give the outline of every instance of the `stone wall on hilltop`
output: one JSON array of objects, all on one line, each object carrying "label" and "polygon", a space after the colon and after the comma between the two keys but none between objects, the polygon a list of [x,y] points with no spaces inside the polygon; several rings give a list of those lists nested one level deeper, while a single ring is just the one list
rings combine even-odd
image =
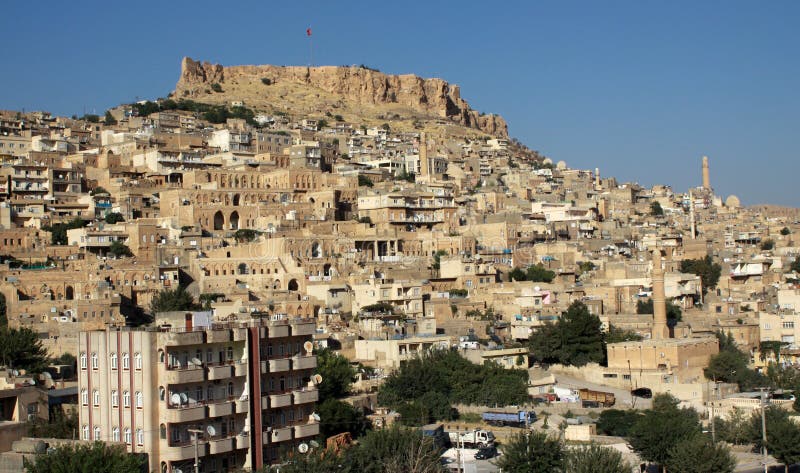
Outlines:
[{"label": "stone wall on hilltop", "polygon": [[468,103],[460,97],[460,87],[436,78],[424,79],[412,74],[402,75],[391,75],[361,67],[322,66],[318,67],[259,65],[227,66],[195,61],[190,58],[183,58],[181,68],[181,75],[176,87],[178,97],[185,91],[194,91],[205,89],[208,85],[243,78],[268,78],[275,83],[286,81],[318,88],[329,93],[341,95],[344,100],[375,105],[396,103],[405,106],[415,111],[451,120],[458,124],[478,129],[490,135],[508,137],[507,124],[501,116],[491,114],[483,115],[471,109]]}]

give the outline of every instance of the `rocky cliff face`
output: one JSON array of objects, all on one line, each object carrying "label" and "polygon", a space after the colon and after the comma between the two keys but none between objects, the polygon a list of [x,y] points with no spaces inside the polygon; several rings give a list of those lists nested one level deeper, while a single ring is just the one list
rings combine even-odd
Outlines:
[{"label": "rocky cliff face", "polygon": [[497,115],[483,115],[472,109],[460,95],[460,88],[440,79],[424,79],[414,75],[390,75],[364,68],[327,66],[316,67],[263,65],[257,66],[223,66],[184,58],[181,67],[181,75],[176,87],[176,96],[192,95],[207,88],[214,83],[219,83],[224,87],[226,82],[267,78],[274,83],[287,82],[314,87],[329,93],[339,95],[346,101],[372,105],[398,104],[423,114],[449,119],[461,125],[478,129],[490,135],[507,137],[507,125],[504,119]]}]

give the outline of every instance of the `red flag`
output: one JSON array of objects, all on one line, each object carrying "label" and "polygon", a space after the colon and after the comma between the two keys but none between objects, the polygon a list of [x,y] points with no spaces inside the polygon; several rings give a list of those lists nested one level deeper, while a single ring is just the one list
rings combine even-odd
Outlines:
[{"label": "red flag", "polygon": [[311,37],[310,36],[312,35],[312,31],[311,28],[307,28],[306,32],[307,36]]}]

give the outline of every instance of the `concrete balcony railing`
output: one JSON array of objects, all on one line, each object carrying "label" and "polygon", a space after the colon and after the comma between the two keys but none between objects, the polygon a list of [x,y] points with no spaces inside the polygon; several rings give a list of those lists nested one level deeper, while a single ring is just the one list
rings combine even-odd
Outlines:
[{"label": "concrete balcony railing", "polygon": [[234,411],[233,402],[222,402],[218,403],[212,403],[208,404],[208,417],[212,418],[232,415]]},{"label": "concrete balcony railing", "polygon": [[292,402],[292,397],[291,393],[287,393],[283,394],[272,394],[268,396],[269,400],[269,408],[271,409],[289,406]]},{"label": "concrete balcony railing", "polygon": [[245,341],[247,338],[247,329],[245,328],[237,328],[233,329],[233,340],[236,341]]},{"label": "concrete balcony railing", "polygon": [[234,405],[235,413],[239,414],[240,413],[245,413],[249,412],[249,399],[239,399],[237,398],[234,403]]},{"label": "concrete balcony railing", "polygon": [[224,329],[222,330],[207,330],[207,343],[222,343],[231,341],[231,330]]},{"label": "concrete balcony railing", "polygon": [[284,358],[282,359],[274,359],[268,360],[268,368],[270,373],[285,372],[291,370],[291,360],[288,358]]},{"label": "concrete balcony railing", "polygon": [[164,382],[167,384],[177,384],[198,383],[205,380],[205,370],[198,367],[187,369],[167,369],[164,373]]},{"label": "concrete balcony railing", "polygon": [[287,441],[292,439],[292,435],[293,429],[292,427],[284,427],[282,428],[274,428],[270,434],[270,441],[274,443],[279,442]]},{"label": "concrete balcony railing", "polygon": [[291,335],[296,336],[313,335],[316,330],[316,323],[311,319],[296,319],[290,322],[291,326]]},{"label": "concrete balcony railing", "polygon": [[178,345],[182,346],[185,345],[198,345],[203,344],[203,331],[194,331],[184,332],[173,331],[160,334],[159,338],[163,345],[167,346]]},{"label": "concrete balcony railing", "polygon": [[225,453],[234,450],[235,446],[235,437],[230,437],[218,439],[210,439],[208,445],[209,454],[213,455],[214,454]]},{"label": "concrete balcony railing", "polygon": [[295,370],[312,369],[317,367],[317,360],[316,356],[300,356],[292,358],[292,369]]},{"label": "concrete balcony railing", "polygon": [[313,402],[317,402],[318,398],[318,390],[315,388],[306,388],[303,390],[293,391],[292,395],[293,399],[295,405],[309,403]]},{"label": "concrete balcony railing", "polygon": [[281,338],[288,337],[290,332],[288,325],[277,325],[273,326],[270,326],[268,330],[268,338]]},{"label": "concrete balcony railing", "polygon": [[301,438],[312,437],[318,435],[320,431],[318,423],[312,423],[308,424],[298,425],[294,426],[294,438],[297,439]]},{"label": "concrete balcony railing", "polygon": [[196,422],[206,418],[206,409],[204,405],[195,405],[191,407],[175,407],[166,409],[166,421],[169,423],[173,423]]},{"label": "concrete balcony railing", "polygon": [[235,449],[246,449],[250,448],[250,435],[246,432],[238,434],[235,438]]},{"label": "concrete balcony railing", "polygon": [[208,380],[223,380],[228,379],[234,376],[234,364],[224,364],[222,365],[213,365],[207,367],[208,375]]},{"label": "concrete balcony railing", "polygon": [[[160,460],[164,461],[180,461],[193,459],[195,454],[195,448],[193,443],[187,442],[188,443],[175,444],[171,444],[168,448],[161,450]],[[203,442],[198,444],[198,455],[202,457],[206,455],[207,445]]]}]

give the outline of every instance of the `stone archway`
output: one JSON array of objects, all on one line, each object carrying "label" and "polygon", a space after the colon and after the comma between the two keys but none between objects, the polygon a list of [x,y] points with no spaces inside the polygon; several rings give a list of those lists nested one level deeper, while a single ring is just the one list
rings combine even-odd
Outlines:
[{"label": "stone archway", "polygon": [[217,211],[214,215],[213,220],[213,229],[216,230],[222,230],[224,227],[224,217],[221,211]]}]

